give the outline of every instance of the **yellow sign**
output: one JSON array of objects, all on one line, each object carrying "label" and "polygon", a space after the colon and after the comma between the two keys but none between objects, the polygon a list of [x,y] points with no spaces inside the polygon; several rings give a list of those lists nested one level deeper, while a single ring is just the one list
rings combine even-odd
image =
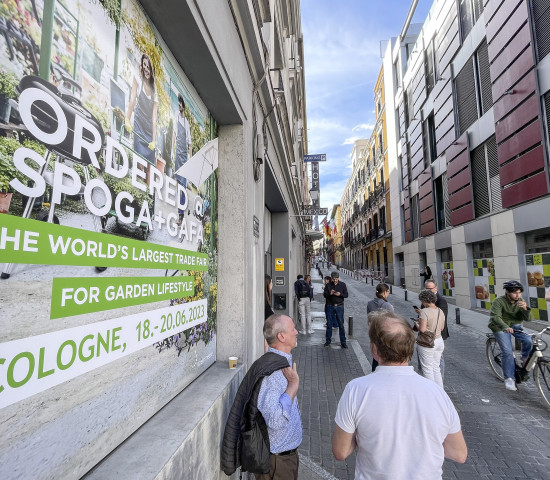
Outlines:
[{"label": "yellow sign", "polygon": [[276,258],[275,261],[275,271],[284,271],[284,258]]}]

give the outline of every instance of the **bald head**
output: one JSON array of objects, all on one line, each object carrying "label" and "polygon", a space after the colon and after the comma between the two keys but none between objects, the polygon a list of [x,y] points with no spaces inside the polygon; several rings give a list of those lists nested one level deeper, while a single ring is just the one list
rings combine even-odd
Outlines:
[{"label": "bald head", "polygon": [[413,354],[415,339],[413,331],[410,325],[404,318],[399,315],[384,309],[380,309],[368,315],[369,331],[369,336],[371,344],[375,346],[381,364],[399,364],[408,363]]}]

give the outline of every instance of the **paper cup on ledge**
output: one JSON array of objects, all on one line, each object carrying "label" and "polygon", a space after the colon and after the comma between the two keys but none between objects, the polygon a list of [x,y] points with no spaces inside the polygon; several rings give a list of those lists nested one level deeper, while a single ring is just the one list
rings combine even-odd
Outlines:
[{"label": "paper cup on ledge", "polygon": [[238,357],[229,357],[229,368],[231,369],[235,369],[237,365],[237,363]]}]

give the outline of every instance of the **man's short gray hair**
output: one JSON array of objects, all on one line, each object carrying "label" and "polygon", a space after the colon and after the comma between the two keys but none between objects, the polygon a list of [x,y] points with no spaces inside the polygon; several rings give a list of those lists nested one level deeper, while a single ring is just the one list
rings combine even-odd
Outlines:
[{"label": "man's short gray hair", "polygon": [[278,341],[278,334],[285,331],[285,326],[282,320],[287,316],[280,314],[273,314],[266,319],[263,328],[263,334],[266,341],[270,346],[274,344]]},{"label": "man's short gray hair", "polygon": [[437,285],[436,281],[432,280],[433,279],[429,279],[424,282],[424,285],[427,289],[427,284],[432,283],[433,283],[436,288],[437,286]]}]

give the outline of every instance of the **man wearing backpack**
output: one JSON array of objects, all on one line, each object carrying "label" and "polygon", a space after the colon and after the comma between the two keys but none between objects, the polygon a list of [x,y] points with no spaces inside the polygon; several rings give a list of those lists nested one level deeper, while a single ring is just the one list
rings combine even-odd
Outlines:
[{"label": "man wearing backpack", "polygon": [[304,280],[303,275],[298,275],[297,280],[294,285],[295,294],[299,301],[300,327],[300,334],[313,333],[311,325],[311,302],[310,298],[311,292],[311,286]]},{"label": "man wearing backpack", "polygon": [[[379,283],[376,288],[376,298],[368,302],[367,307],[367,315],[372,312],[380,309],[384,309],[393,312],[395,308],[387,301],[390,291],[388,285],[384,283]],[[373,373],[378,365],[378,362],[373,356],[372,367]]]}]

